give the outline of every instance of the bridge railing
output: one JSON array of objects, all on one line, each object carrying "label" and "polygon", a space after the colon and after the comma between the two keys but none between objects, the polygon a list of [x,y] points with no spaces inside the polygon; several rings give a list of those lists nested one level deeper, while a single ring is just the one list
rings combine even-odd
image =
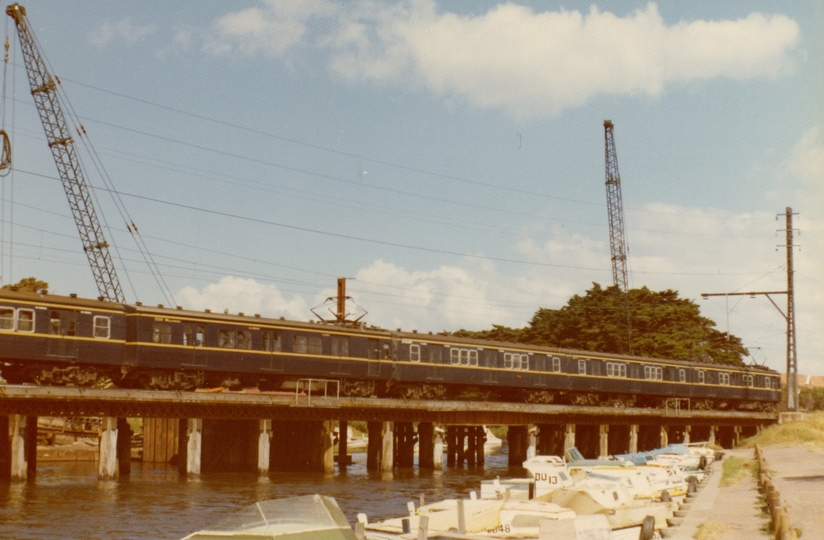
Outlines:
[{"label": "bridge railing", "polygon": [[330,385],[334,385],[334,397],[339,399],[340,395],[340,380],[306,378],[297,380],[295,391],[295,404],[300,405],[301,390],[305,391],[306,404],[311,406],[311,401],[313,390],[317,393],[323,392],[321,397],[330,397]]},{"label": "bridge railing", "polygon": [[683,411],[688,413],[691,412],[691,404],[689,398],[670,398],[665,401],[665,416],[678,416]]}]

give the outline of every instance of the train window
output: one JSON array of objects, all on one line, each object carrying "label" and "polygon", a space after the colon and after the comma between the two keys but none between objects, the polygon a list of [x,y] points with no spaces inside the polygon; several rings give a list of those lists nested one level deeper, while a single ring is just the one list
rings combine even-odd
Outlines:
[{"label": "train window", "polygon": [[440,364],[442,363],[442,347],[438,346],[429,346],[428,349],[429,363]]},{"label": "train window", "polygon": [[749,387],[753,387],[753,375],[745,374],[743,377],[743,381],[745,386]]},{"label": "train window", "polygon": [[552,360],[552,371],[558,373],[561,371],[561,359],[558,357],[553,357]]},{"label": "train window", "polygon": [[644,366],[644,378],[647,380],[663,380],[663,368],[656,366]]},{"label": "train window", "polygon": [[718,381],[720,385],[722,385],[726,386],[730,385],[730,374],[725,372],[722,372],[718,374]]},{"label": "train window", "polygon": [[218,346],[224,348],[234,348],[236,345],[236,334],[234,330],[226,329],[220,329],[219,332]]},{"label": "train window", "polygon": [[769,377],[765,377],[764,380],[764,387],[767,389],[771,389],[771,384],[770,379]]},{"label": "train window", "polygon": [[349,354],[348,347],[349,349],[349,340],[347,337],[337,336],[333,336],[331,340],[332,354],[334,356],[348,356]]},{"label": "train window", "polygon": [[298,353],[306,353],[308,349],[308,341],[306,336],[294,336],[293,347],[293,352]]},{"label": "train window", "polygon": [[94,330],[94,337],[101,339],[108,339],[110,336],[110,318],[106,316],[95,316],[93,320]]},{"label": "train window", "polygon": [[627,374],[626,364],[622,363],[607,362],[606,373],[608,377],[626,378]]},{"label": "train window", "polygon": [[584,375],[587,373],[586,366],[586,361],[582,359],[578,359],[578,372],[580,375]]},{"label": "train window", "polygon": [[467,349],[451,348],[450,357],[450,363],[453,365],[467,365],[478,366],[478,351],[475,349]]},{"label": "train window", "polygon": [[247,329],[241,329],[237,331],[237,348],[246,349],[250,349],[252,340],[251,339],[251,331]]},{"label": "train window", "polygon": [[420,344],[410,344],[409,351],[409,357],[410,361],[415,362],[420,362],[421,357],[420,352]]},{"label": "train window", "polygon": [[679,380],[681,383],[685,383],[686,381],[686,373],[684,369],[679,369]]},{"label": "train window", "polygon": [[529,370],[529,360],[527,354],[509,353],[504,353],[504,367],[508,369],[523,370]]},{"label": "train window", "polygon": [[60,335],[60,314],[56,311],[52,311],[50,314],[50,320],[49,333],[51,334]]},{"label": "train window", "polygon": [[264,350],[268,352],[272,352],[281,351],[281,339],[280,332],[273,331],[269,330],[265,330],[262,335],[263,339],[263,346]]},{"label": "train window", "polygon": [[308,353],[318,355],[322,354],[322,341],[321,337],[315,336],[311,336],[308,338],[307,351]]},{"label": "train window", "polygon": [[27,309],[17,309],[17,331],[24,332],[34,332],[34,311]]},{"label": "train window", "polygon": [[704,371],[699,370],[698,372],[697,370],[697,377],[698,383],[703,384],[705,381],[705,375]]},{"label": "train window", "polygon": [[1,307],[0,310],[0,330],[7,331],[13,331],[15,326],[15,312],[14,308]]},{"label": "train window", "polygon": [[189,346],[202,347],[204,344],[204,339],[205,327],[202,325],[196,325],[184,324],[183,340],[183,344]]},{"label": "train window", "polygon": [[155,322],[153,325],[153,336],[152,340],[156,343],[169,344],[171,343],[171,325],[167,323],[161,323]]}]

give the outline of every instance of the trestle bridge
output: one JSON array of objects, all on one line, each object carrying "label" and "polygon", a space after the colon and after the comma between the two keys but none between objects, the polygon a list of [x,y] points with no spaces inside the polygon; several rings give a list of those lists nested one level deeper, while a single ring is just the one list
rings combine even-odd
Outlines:
[{"label": "trestle bridge", "polygon": [[9,438],[0,438],[0,480],[32,480],[36,474],[37,417],[100,417],[98,469],[100,479],[114,479],[129,473],[131,430],[125,418],[144,419],[144,461],[175,462],[182,474],[193,476],[212,471],[258,471],[306,469],[329,472],[348,463],[347,426],[351,420],[368,423],[367,468],[384,472],[414,466],[417,446],[419,468],[442,468],[445,451],[447,465],[483,465],[484,426],[506,426],[509,464],[516,466],[532,454],[561,454],[574,445],[588,457],[647,450],[675,442],[708,441],[729,448],[776,420],[776,413],[694,410],[687,399],[674,400],[664,409],[630,408],[468,401],[441,401],[338,397],[332,386],[323,393],[195,392],[0,385],[0,429],[9,432]]}]

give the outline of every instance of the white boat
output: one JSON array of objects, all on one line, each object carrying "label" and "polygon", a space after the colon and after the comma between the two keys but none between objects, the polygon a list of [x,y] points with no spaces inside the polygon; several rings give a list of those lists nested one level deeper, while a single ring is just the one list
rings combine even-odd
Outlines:
[{"label": "white boat", "polygon": [[246,507],[229,517],[214,525],[186,536],[183,540],[225,540],[233,538],[247,540],[315,540],[357,540],[351,527],[334,498],[320,495],[310,495],[288,498],[262,501]]},{"label": "white boat", "polygon": [[622,483],[583,478],[570,487],[561,487],[540,498],[573,510],[578,515],[601,514],[606,516],[613,530],[642,525],[648,516],[653,516],[655,529],[666,528],[668,518],[672,516],[677,504],[672,502],[657,502],[635,499]]},{"label": "white boat", "polygon": [[574,520],[576,516],[574,512],[557,504],[545,501],[533,500],[508,500],[472,499],[466,500],[449,499],[414,509],[414,504],[410,502],[410,515],[378,522],[371,523],[362,515],[357,516],[364,523],[368,538],[379,538],[371,532],[382,533],[381,538],[399,537],[419,530],[423,523],[422,519],[425,515],[428,520],[424,526],[430,536],[446,533],[488,538],[537,538],[539,534],[539,526],[542,521]]}]

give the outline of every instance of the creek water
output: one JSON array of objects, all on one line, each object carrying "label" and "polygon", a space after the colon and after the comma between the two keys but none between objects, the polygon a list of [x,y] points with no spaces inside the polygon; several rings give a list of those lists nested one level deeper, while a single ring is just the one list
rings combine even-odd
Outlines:
[{"label": "creek water", "polygon": [[446,498],[469,497],[469,491],[480,491],[480,481],[497,477],[526,476],[524,469],[509,470],[506,453],[489,454],[483,467],[444,467],[441,471],[397,470],[392,473],[373,473],[366,471],[366,454],[353,454],[354,463],[343,472],[336,470],[333,474],[273,472],[265,479],[253,474],[205,474],[196,479],[181,478],[174,469],[151,467],[133,462],[131,476],[116,482],[99,482],[95,463],[39,463],[35,482],[0,483],[0,538],[19,539],[75,538],[80,539],[177,539],[221,520],[230,513],[256,501],[317,493],[334,497],[350,522],[354,523],[357,513],[364,512],[371,521],[404,515],[408,501],[418,503],[421,493],[429,503]]}]

